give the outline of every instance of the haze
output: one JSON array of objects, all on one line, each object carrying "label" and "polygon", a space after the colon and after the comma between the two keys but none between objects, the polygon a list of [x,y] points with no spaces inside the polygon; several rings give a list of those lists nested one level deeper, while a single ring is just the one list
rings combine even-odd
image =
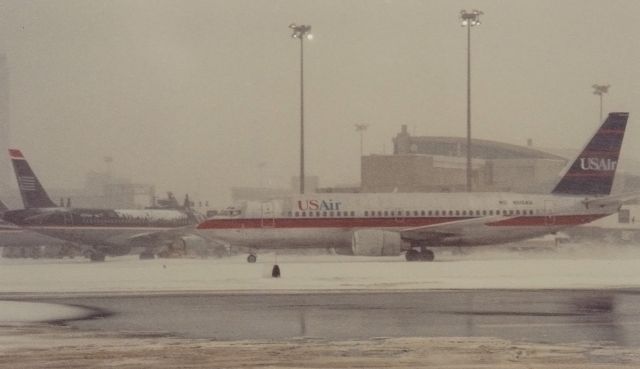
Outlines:
[{"label": "haze", "polygon": [[473,136],[524,145],[528,137],[541,148],[579,148],[598,126],[599,104],[590,86],[595,83],[612,85],[605,99],[605,111],[630,111],[631,117],[621,161],[639,156],[640,74],[640,45],[637,41],[640,1],[298,1],[0,1],[0,52],[7,56],[10,85],[11,146],[21,148],[48,187],[82,187],[86,171],[104,169],[104,156],[112,156],[114,174],[130,177],[136,182],[156,184],[158,191],[185,192],[221,205],[228,201],[230,186],[289,186],[290,177],[299,174],[299,46],[287,27],[292,22],[311,24],[315,39],[305,44],[305,104],[307,175],[319,175],[322,186],[360,183],[359,139],[353,124],[370,123],[365,139],[365,154],[392,150],[391,139],[405,123],[415,135],[466,135],[466,33],[458,21],[459,10],[477,8],[485,13],[482,26],[472,29]]}]

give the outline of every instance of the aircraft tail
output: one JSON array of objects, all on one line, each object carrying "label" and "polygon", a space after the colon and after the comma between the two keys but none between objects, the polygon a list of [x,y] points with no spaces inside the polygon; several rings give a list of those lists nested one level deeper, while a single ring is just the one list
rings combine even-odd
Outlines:
[{"label": "aircraft tail", "polygon": [[623,140],[629,113],[625,112],[610,113],[607,118],[568,170],[552,192],[553,194],[570,195],[609,195],[612,187],[619,158],[620,151]]},{"label": "aircraft tail", "polygon": [[10,149],[9,154],[13,165],[24,206],[26,209],[33,208],[43,208],[56,207],[56,204],[51,200],[26,160],[20,150]]}]

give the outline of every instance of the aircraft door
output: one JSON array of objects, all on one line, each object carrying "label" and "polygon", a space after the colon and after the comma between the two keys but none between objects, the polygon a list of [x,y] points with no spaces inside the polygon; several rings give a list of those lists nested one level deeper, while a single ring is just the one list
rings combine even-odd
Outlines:
[{"label": "aircraft door", "polygon": [[405,215],[403,210],[398,208],[397,208],[393,210],[394,218],[395,222],[400,224],[404,223],[405,219]]},{"label": "aircraft door", "polygon": [[261,202],[261,227],[275,227],[275,209],[273,202]]},{"label": "aircraft door", "polygon": [[63,212],[63,221],[64,225],[73,225],[73,215],[69,212]]},{"label": "aircraft door", "polygon": [[555,226],[556,222],[554,211],[554,202],[549,200],[544,201],[544,207],[545,225],[549,227]]}]

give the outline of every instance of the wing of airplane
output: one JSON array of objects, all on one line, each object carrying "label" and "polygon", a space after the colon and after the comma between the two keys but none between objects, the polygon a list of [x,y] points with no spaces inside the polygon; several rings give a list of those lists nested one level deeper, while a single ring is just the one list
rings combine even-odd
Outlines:
[{"label": "wing of airplane", "polygon": [[0,221],[0,231],[19,231],[21,228],[10,223],[5,222],[1,220]]},{"label": "wing of airplane", "polygon": [[503,216],[484,216],[486,217],[473,218],[442,223],[424,226],[409,228],[400,231],[402,238],[412,240],[423,240],[436,241],[452,237],[462,237],[468,235],[476,234],[482,231],[492,224],[497,222],[506,220],[512,218]]},{"label": "wing of airplane", "polygon": [[132,236],[126,239],[134,245],[148,245],[156,243],[171,242],[180,237],[195,234],[194,230],[196,226],[192,225],[180,227],[169,229],[156,231],[142,232],[138,234]]},{"label": "wing of airplane", "polygon": [[[202,237],[195,232],[196,225],[189,225],[187,226],[169,229],[159,231],[143,232],[130,237],[127,239],[132,245],[137,246],[159,245],[173,242],[177,240],[192,237],[196,237],[202,239]],[[225,245],[222,242],[209,240],[214,246]]]},{"label": "wing of airplane", "polygon": [[612,206],[619,205],[623,205],[634,201],[640,199],[640,192],[632,192],[630,193],[626,193],[594,198],[589,199],[585,199],[583,202],[587,208]]}]

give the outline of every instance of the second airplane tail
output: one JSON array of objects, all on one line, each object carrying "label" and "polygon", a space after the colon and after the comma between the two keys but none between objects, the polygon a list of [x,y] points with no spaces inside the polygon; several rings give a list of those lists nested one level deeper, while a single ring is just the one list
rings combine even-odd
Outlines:
[{"label": "second airplane tail", "polygon": [[10,149],[9,154],[13,165],[24,206],[26,209],[33,208],[45,208],[56,207],[56,204],[51,200],[26,160],[20,150]]},{"label": "second airplane tail", "polygon": [[612,187],[629,114],[625,112],[610,113],[605,121],[576,159],[552,192],[553,194],[568,195],[609,195]]}]

